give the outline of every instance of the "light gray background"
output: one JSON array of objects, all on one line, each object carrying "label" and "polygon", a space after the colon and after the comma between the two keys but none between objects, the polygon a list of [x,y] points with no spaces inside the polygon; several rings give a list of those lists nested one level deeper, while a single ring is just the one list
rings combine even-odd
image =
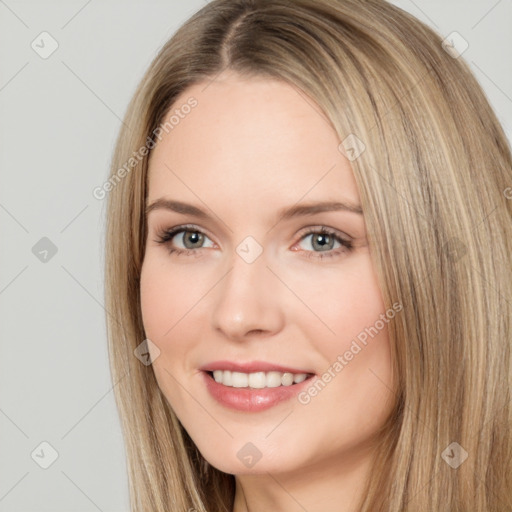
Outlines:
[{"label": "light gray background", "polygon": [[[128,510],[128,493],[124,449],[109,374],[103,310],[103,231],[105,202],[93,198],[92,191],[106,180],[113,146],[126,106],[145,70],[163,44],[189,15],[206,4],[204,0],[130,1],[0,1],[0,309],[1,356],[0,361],[0,512],[119,512]],[[446,36],[456,30],[470,44],[463,56],[470,64],[512,140],[512,2],[508,0],[449,1],[403,0],[394,2]],[[45,30],[58,42],[58,49],[45,60],[30,45]],[[42,263],[31,250],[45,236],[57,246],[57,253]],[[46,470],[35,462],[51,461],[51,449],[40,443],[48,442],[59,456]]]}]

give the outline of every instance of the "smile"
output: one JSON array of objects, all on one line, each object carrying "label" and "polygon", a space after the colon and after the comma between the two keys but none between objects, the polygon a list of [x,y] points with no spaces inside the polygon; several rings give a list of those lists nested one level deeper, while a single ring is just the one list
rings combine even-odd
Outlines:
[{"label": "smile", "polygon": [[299,373],[295,374],[288,372],[281,372],[277,371],[246,373],[227,370],[216,370],[210,373],[216,382],[228,387],[261,389],[266,388],[276,388],[282,386],[291,386],[303,382],[309,375],[305,373]]},{"label": "smile", "polygon": [[308,385],[315,374],[303,369],[297,369],[259,362],[242,364],[224,361],[220,361],[201,368],[204,383],[209,394],[219,404],[229,409],[244,412],[260,412],[273,407],[283,402],[291,400],[295,397]]}]

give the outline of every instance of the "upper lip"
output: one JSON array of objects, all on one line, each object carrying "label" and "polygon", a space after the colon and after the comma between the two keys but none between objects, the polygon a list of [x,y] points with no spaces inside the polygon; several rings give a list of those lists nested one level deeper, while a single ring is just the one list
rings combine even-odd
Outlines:
[{"label": "upper lip", "polygon": [[266,372],[275,371],[284,373],[305,374],[309,374],[314,373],[308,370],[294,368],[289,366],[282,365],[261,361],[238,362],[223,360],[225,361],[217,361],[206,364],[199,368],[203,371],[227,370],[244,373]]}]

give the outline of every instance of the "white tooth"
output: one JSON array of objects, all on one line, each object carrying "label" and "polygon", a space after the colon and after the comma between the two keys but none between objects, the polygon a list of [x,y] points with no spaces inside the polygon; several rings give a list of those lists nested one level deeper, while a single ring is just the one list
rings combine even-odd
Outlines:
[{"label": "white tooth", "polygon": [[282,385],[284,386],[288,386],[293,384],[293,375],[294,374],[286,372],[288,373],[283,373],[281,380]]},{"label": "white tooth", "polygon": [[271,371],[266,374],[266,386],[270,388],[272,388],[279,387],[281,384],[282,376],[281,372],[273,371]]},{"label": "white tooth", "polygon": [[254,372],[256,373],[251,373],[249,374],[248,383],[249,387],[254,388],[261,388],[259,389],[266,387],[266,379],[265,372]]},{"label": "white tooth", "polygon": [[296,374],[294,377],[294,383],[298,383],[302,382],[307,378],[307,374],[303,373],[301,374]]},{"label": "white tooth", "polygon": [[282,373],[277,371],[263,372],[255,372],[250,374],[239,372],[234,372],[227,370],[216,370],[212,372],[215,381],[226,386],[241,388],[249,387],[254,389],[273,388],[281,386],[289,386],[295,383],[303,382],[307,377],[307,373],[293,374],[288,372]]},{"label": "white tooth", "polygon": [[228,370],[224,370],[226,371],[223,371],[223,378],[222,383],[227,386],[232,386],[232,372]]},{"label": "white tooth", "polygon": [[236,372],[232,372],[232,386],[235,387],[240,388],[247,387],[248,385],[248,374],[244,373]]}]

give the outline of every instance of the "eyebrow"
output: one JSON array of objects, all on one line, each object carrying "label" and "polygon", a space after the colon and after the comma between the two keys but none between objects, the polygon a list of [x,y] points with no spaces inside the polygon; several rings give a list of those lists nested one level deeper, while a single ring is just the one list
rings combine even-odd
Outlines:
[{"label": "eyebrow", "polygon": [[[345,211],[362,215],[363,211],[360,205],[342,201],[331,201],[329,202],[318,202],[306,204],[295,205],[291,207],[282,209],[278,213],[278,217],[282,220],[288,220],[297,217],[332,211]],[[159,198],[149,205],[146,209],[146,215],[153,211],[160,209],[170,210],[177,213],[194,216],[200,219],[207,219],[209,216],[205,211],[191,204],[164,198]]]}]

